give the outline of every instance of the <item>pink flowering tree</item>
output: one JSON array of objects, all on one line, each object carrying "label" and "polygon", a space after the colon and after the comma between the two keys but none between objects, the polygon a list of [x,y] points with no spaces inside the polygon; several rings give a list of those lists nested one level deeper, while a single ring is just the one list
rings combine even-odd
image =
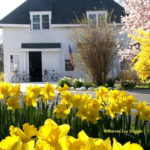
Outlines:
[{"label": "pink flowering tree", "polygon": [[[122,29],[122,33],[131,34],[136,35],[137,34],[136,30],[141,28],[145,30],[150,30],[150,0],[126,0],[126,2],[124,4],[125,11],[126,15],[123,17],[122,18],[122,22],[124,25]],[[137,47],[138,44],[135,44],[135,41],[131,41],[129,45],[129,48],[123,50],[123,52],[121,49],[119,53],[121,57],[121,61],[125,61],[125,60],[129,63],[130,63],[132,59],[136,56],[139,51],[139,46]]]}]

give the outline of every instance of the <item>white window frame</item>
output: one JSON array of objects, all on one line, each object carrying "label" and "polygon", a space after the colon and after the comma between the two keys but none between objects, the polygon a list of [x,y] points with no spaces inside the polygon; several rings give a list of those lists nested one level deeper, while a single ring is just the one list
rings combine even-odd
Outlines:
[{"label": "white window frame", "polygon": [[107,15],[108,17],[107,11],[87,11],[86,13],[88,21],[88,25],[90,25],[89,15],[94,14],[96,15],[96,26],[98,26],[98,15],[101,14],[105,14],[105,22],[107,22]]},{"label": "white window frame", "polygon": [[21,55],[17,53],[10,53],[9,56],[9,70],[12,74],[13,72],[11,69],[11,62],[10,57],[11,55],[15,55],[19,56],[19,72],[18,73],[22,72],[21,71]]},{"label": "white window frame", "polygon": [[[50,30],[51,28],[51,24],[52,12],[50,11],[35,11],[33,12],[34,11],[30,12],[31,28],[33,31],[37,31],[42,30],[40,31],[46,30]],[[40,29],[33,29],[33,16],[35,15],[39,15],[40,17]],[[43,29],[42,26],[42,15],[48,15],[49,17],[49,29]]]}]

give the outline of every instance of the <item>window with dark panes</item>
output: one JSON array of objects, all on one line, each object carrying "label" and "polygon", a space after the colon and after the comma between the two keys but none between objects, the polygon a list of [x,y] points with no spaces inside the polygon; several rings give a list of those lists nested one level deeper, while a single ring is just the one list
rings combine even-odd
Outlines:
[{"label": "window with dark panes", "polygon": [[100,13],[102,14],[98,14],[98,24],[101,24],[105,22],[106,21],[106,17],[105,13]]},{"label": "window with dark panes", "polygon": [[49,29],[49,15],[42,15],[42,29]]},{"label": "window with dark panes", "polygon": [[35,30],[39,30],[40,28],[40,15],[33,15],[33,29]]},{"label": "window with dark panes", "polygon": [[71,63],[69,54],[66,54],[65,57],[65,71],[74,71],[74,68],[72,64]]},{"label": "window with dark panes", "polygon": [[89,26],[97,26],[101,24],[102,23],[106,22],[107,20],[107,11],[91,11],[87,12],[87,14],[88,22]]},{"label": "window with dark panes", "polygon": [[96,26],[96,14],[89,14],[89,25],[92,26]]},{"label": "window with dark panes", "polygon": [[19,55],[10,55],[10,70],[11,72],[16,71],[20,71],[20,63],[19,58],[20,60]]}]

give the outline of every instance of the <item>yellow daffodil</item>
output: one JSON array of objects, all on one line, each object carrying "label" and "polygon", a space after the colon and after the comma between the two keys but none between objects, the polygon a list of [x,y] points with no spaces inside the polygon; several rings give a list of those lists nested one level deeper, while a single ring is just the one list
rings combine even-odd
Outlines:
[{"label": "yellow daffodil", "polygon": [[45,141],[52,147],[57,149],[61,147],[60,141],[61,139],[62,138],[66,136],[70,129],[70,126],[66,124],[58,126],[53,120],[49,119],[47,119],[42,127],[40,127],[38,135],[39,140]]},{"label": "yellow daffodil", "polygon": [[78,111],[76,115],[78,116],[76,117],[80,117],[82,120],[86,120],[87,119],[88,111],[88,107],[84,105],[82,108],[81,106],[79,110],[78,108]]},{"label": "yellow daffodil", "polygon": [[36,107],[37,106],[37,102],[38,100],[35,94],[31,92],[29,93],[28,94],[23,96],[23,100],[27,106],[31,106]]},{"label": "yellow daffodil", "polygon": [[35,150],[52,150],[50,149],[54,150],[54,148],[49,144],[45,141],[43,140],[38,140],[35,147]]},{"label": "yellow daffodil", "polygon": [[72,97],[71,101],[72,105],[76,108],[80,109],[80,107],[82,107],[87,104],[90,99],[91,99],[91,95],[85,95],[87,94],[79,95],[81,94],[76,94]]},{"label": "yellow daffodil", "polygon": [[103,98],[107,98],[109,90],[107,89],[109,88],[103,87],[102,87],[97,90],[96,88],[96,97],[99,98],[99,97]]},{"label": "yellow daffodil", "polygon": [[6,101],[6,105],[7,104],[9,110],[14,110],[20,108],[21,106],[19,102],[19,97],[15,96],[13,96],[9,97]]},{"label": "yellow daffodil", "polygon": [[120,91],[118,90],[111,90],[109,94],[109,99],[114,100],[118,98],[120,94]]},{"label": "yellow daffodil", "polygon": [[66,84],[65,83],[63,87],[59,86],[57,86],[57,90],[61,93],[70,89],[70,87]]},{"label": "yellow daffodil", "polygon": [[60,94],[62,94],[61,97],[62,97],[61,104],[66,104],[71,105],[71,101],[72,97],[73,96],[71,92],[64,91]]},{"label": "yellow daffodil", "polygon": [[33,93],[35,96],[36,97],[40,94],[40,90],[41,90],[39,86],[38,85],[34,85],[34,86],[31,85],[27,87],[26,91],[27,95],[29,93]]},{"label": "yellow daffodil", "polygon": [[30,125],[27,123],[26,122],[23,126],[23,131],[20,129],[16,127],[12,126],[11,125],[9,129],[10,131],[10,135],[13,136],[18,136],[24,144],[25,143],[26,143],[30,141],[33,136],[37,135],[37,129],[33,126],[35,125]]},{"label": "yellow daffodil", "polygon": [[11,96],[15,96],[19,97],[20,95],[20,84],[15,84],[17,85],[13,86],[10,94]]},{"label": "yellow daffodil", "polygon": [[0,142],[0,150],[21,150],[21,145],[22,145],[19,137],[15,136],[10,137],[9,135],[8,137],[7,137]]},{"label": "yellow daffodil", "polygon": [[60,104],[56,106],[54,111],[56,114],[56,118],[58,119],[62,118],[60,119],[66,119],[68,114],[70,113],[70,107],[68,105],[64,104]]},{"label": "yellow daffodil", "polygon": [[1,99],[5,99],[9,96],[10,96],[11,91],[12,91],[13,86],[10,84],[9,83],[1,82],[0,85],[0,101]]},{"label": "yellow daffodil", "polygon": [[133,143],[132,144],[129,142],[127,142],[127,143],[123,145],[124,150],[144,150],[139,144]]},{"label": "yellow daffodil", "polygon": [[49,83],[46,83],[44,87],[42,87],[40,92],[41,98],[44,102],[48,103],[48,100],[54,100],[55,93],[54,89],[55,90],[53,85]]},{"label": "yellow daffodil", "polygon": [[95,98],[95,99],[90,100],[88,103],[88,109],[92,110],[90,109],[95,110],[101,111],[100,110],[104,107],[101,106],[99,101],[97,101],[99,100]]},{"label": "yellow daffodil", "polygon": [[89,121],[95,124],[97,123],[98,122],[96,121],[100,119],[99,112],[98,110],[89,110],[87,116],[87,121]]},{"label": "yellow daffodil", "polygon": [[125,143],[127,144],[122,145],[118,142],[117,142],[115,138],[113,138],[113,149],[111,150],[143,150],[143,149],[139,144],[135,144],[135,143],[130,144],[130,142]]},{"label": "yellow daffodil", "polygon": [[33,140],[26,143],[23,143],[20,139],[20,137],[13,135],[14,136],[9,136],[5,138],[5,139],[0,142],[0,150],[34,150],[35,141],[33,141]]}]

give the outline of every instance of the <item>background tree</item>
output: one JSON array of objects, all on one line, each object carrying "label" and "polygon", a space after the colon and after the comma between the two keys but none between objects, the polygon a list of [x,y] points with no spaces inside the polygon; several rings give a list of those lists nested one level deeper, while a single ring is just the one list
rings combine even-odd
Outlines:
[{"label": "background tree", "polygon": [[84,64],[91,76],[93,82],[97,85],[99,85],[104,84],[107,78],[108,73],[110,72],[111,66],[112,63],[118,51],[117,50],[117,42],[114,31],[115,26],[111,26],[105,23],[104,23],[102,24],[101,24],[97,27],[93,25],[94,26],[89,26],[86,24],[82,25],[84,26],[77,29],[76,29],[72,35],[72,39],[75,44],[77,48],[77,54],[79,54]]},{"label": "background tree", "polygon": [[130,36],[134,39],[141,44],[141,50],[138,54],[134,59],[133,62],[134,64],[133,69],[138,73],[139,77],[142,81],[146,81],[144,80],[150,79],[150,32],[142,31],[144,30],[140,30],[138,31],[139,35],[138,37],[136,36]]},{"label": "background tree", "polygon": [[[122,22],[124,25],[122,29],[123,32],[122,33],[132,34],[133,35],[137,35],[137,29],[141,29],[141,28],[146,31],[149,30],[150,30],[150,0],[126,0],[125,4],[124,5],[126,15],[123,17],[122,18]],[[124,50],[119,52],[119,53],[121,57],[121,61],[125,61],[125,60],[130,64],[132,59],[139,53],[140,49],[136,47],[135,48],[135,44],[137,46],[138,45],[134,43],[138,41],[132,40],[134,41],[130,41],[129,47]]]}]

